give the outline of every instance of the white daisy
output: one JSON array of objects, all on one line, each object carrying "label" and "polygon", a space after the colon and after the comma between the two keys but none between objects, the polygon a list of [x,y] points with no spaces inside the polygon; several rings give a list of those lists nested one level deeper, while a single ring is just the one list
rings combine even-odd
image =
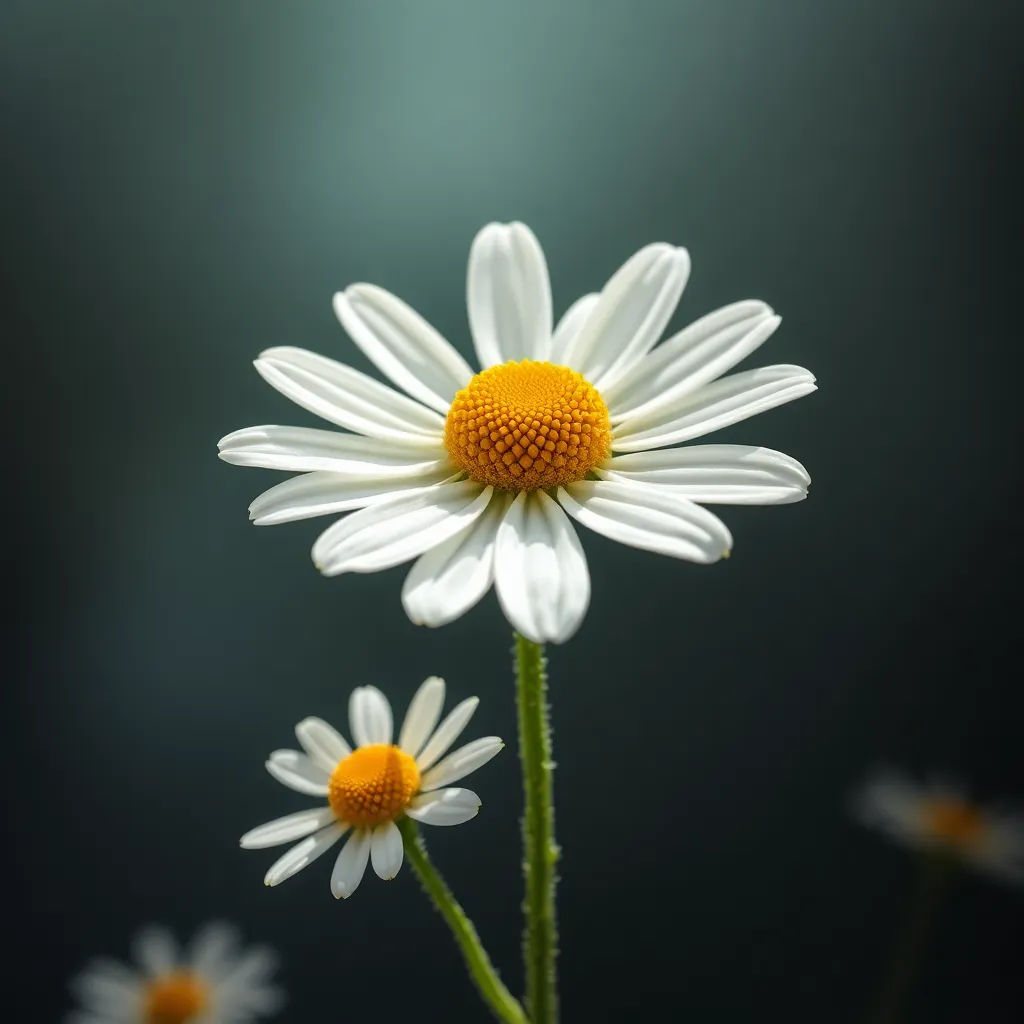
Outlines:
[{"label": "white daisy", "polygon": [[303,794],[326,798],[328,805],[287,815],[245,833],[239,844],[248,849],[271,847],[307,836],[271,866],[265,877],[265,885],[277,886],[327,851],[346,833],[352,833],[336,859],[330,886],[335,897],[346,898],[357,889],[369,860],[378,876],[388,881],[398,874],[404,859],[403,841],[395,820],[407,816],[428,825],[457,825],[476,817],[481,801],[472,790],[448,787],[488,762],[504,745],[498,737],[486,737],[468,743],[441,759],[469,722],[479,702],[477,697],[465,699],[438,725],[445,694],[444,680],[433,676],[424,681],[410,703],[397,744],[392,744],[393,720],[389,702],[378,689],[370,685],[353,690],[349,704],[349,722],[355,749],[331,726],[319,718],[306,718],[295,727],[296,737],[306,753],[289,750],[274,750],[265,766],[281,783]]},{"label": "white daisy", "polygon": [[858,813],[865,823],[881,830],[905,844],[950,855],[982,870],[1018,884],[1024,884],[1024,813],[991,807],[986,808],[970,801],[961,788],[948,782],[933,782],[927,785],[917,785],[893,773],[878,774],[866,785],[857,802]]},{"label": "white daisy", "polygon": [[775,365],[719,378],[771,336],[781,319],[762,301],[742,301],[710,313],[655,347],[678,302],[691,268],[687,250],[660,243],[642,248],[613,275],[600,294],[586,295],[570,307],[554,330],[548,270],[539,242],[525,225],[488,224],[473,241],[468,268],[468,315],[481,373],[476,373],[453,347],[404,302],[376,286],[355,283],[333,299],[338,319],[361,350],[405,395],[349,367],[301,349],[286,347],[265,350],[254,365],[267,381],[293,401],[351,433],[270,425],[237,431],[220,440],[220,457],[230,463],[303,473],[262,493],[250,506],[250,517],[258,526],[359,509],[328,528],[313,545],[313,561],[325,575],[382,570],[416,558],[403,588],[402,601],[412,621],[434,627],[455,619],[477,603],[494,582],[501,606],[515,629],[534,642],[565,642],[577,629],[589,604],[590,582],[585,556],[569,517],[617,541],[694,562],[712,563],[730,551],[730,531],[699,503],[776,504],[805,498],[810,478],[798,461],[770,449],[733,445],[676,446],[816,390],[812,373],[798,366]]},{"label": "white daisy", "polygon": [[83,1008],[67,1016],[65,1024],[246,1024],[276,1011],[283,1001],[282,992],[268,983],[276,967],[276,957],[269,948],[260,946],[240,952],[236,930],[224,923],[210,923],[197,934],[187,952],[181,953],[172,934],[162,927],[150,927],[138,934],[132,948],[141,972],[107,959],[94,961],[72,983],[72,990]]}]

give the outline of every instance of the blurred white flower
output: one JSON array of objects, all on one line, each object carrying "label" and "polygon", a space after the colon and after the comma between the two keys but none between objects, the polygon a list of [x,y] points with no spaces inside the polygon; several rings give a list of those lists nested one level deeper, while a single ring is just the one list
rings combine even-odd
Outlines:
[{"label": "blurred white flower", "polygon": [[781,321],[763,301],[741,301],[711,313],[656,346],[689,277],[687,250],[659,242],[641,249],[614,274],[601,292],[578,299],[553,330],[548,268],[540,245],[526,225],[489,224],[477,235],[470,252],[467,292],[469,323],[482,372],[475,372],[442,336],[398,298],[371,284],[354,284],[334,297],[341,324],[364,353],[405,395],[347,366],[295,347],[272,348],[260,354],[255,367],[270,384],[296,403],[350,433],[271,425],[238,430],[219,441],[220,457],[229,463],[303,473],[262,493],[250,506],[250,518],[259,526],[358,509],[326,530],[313,546],[313,561],[324,575],[382,570],[416,558],[401,595],[411,620],[436,627],[463,615],[494,585],[505,616],[522,635],[536,642],[563,642],[577,630],[589,603],[591,578],[571,518],[623,544],[699,563],[713,563],[728,553],[733,541],[722,520],[696,503],[777,504],[803,499],[811,478],[796,460],[770,449],[733,445],[676,446],[815,391],[814,375],[799,366],[774,365],[721,377],[762,344]]},{"label": "blurred white flower", "polygon": [[306,753],[289,750],[274,750],[265,766],[281,783],[303,794],[326,798],[328,805],[291,814],[249,831],[240,840],[241,847],[251,849],[276,846],[305,836],[269,869],[264,883],[272,887],[289,878],[331,848],[347,831],[352,833],[336,859],[330,887],[337,898],[348,898],[358,887],[369,859],[378,876],[388,881],[398,874],[404,859],[403,841],[395,820],[407,816],[428,825],[457,825],[472,819],[480,808],[480,798],[471,790],[449,786],[487,763],[504,745],[498,737],[486,737],[468,743],[441,759],[469,722],[479,702],[477,697],[464,700],[438,725],[445,697],[445,681],[434,676],[424,681],[410,703],[397,743],[393,745],[393,719],[389,702],[375,686],[356,688],[349,701],[349,722],[355,749],[331,726],[319,718],[306,718],[295,727],[296,737]]},{"label": "blurred white flower", "polygon": [[859,794],[856,808],[863,822],[908,845],[952,856],[982,870],[1018,884],[1024,884],[1024,813],[993,807],[983,807],[969,800],[962,788],[945,781],[918,785],[895,773],[887,772],[876,775]]},{"label": "blurred white flower", "polygon": [[141,971],[110,960],[94,960],[72,983],[72,990],[83,1008],[67,1016],[65,1024],[246,1024],[276,1011],[284,1001],[281,991],[269,983],[276,966],[276,955],[268,948],[262,946],[241,950],[236,930],[225,923],[213,922],[201,929],[185,952],[180,951],[173,936],[165,928],[153,926],[142,931],[133,942],[133,953]]}]

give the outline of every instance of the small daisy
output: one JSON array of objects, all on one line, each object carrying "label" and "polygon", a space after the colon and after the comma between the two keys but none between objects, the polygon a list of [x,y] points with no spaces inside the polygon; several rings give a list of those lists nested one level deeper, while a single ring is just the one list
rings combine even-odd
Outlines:
[{"label": "small daisy", "polygon": [[472,741],[440,760],[465,728],[480,701],[475,697],[464,700],[438,725],[445,694],[444,680],[433,676],[424,681],[410,703],[396,746],[392,741],[393,715],[386,697],[373,685],[355,689],[349,701],[349,724],[356,746],[355,751],[332,726],[317,718],[306,718],[295,727],[296,737],[306,753],[289,750],[274,750],[265,766],[281,783],[303,794],[327,798],[327,806],[287,815],[247,832],[239,842],[246,849],[271,847],[307,836],[270,867],[264,884],[275,887],[330,849],[347,831],[352,833],[336,859],[330,886],[336,898],[347,898],[358,888],[369,859],[378,876],[388,881],[398,874],[404,859],[403,840],[395,821],[404,815],[429,825],[458,825],[476,816],[481,802],[476,793],[464,788],[445,788],[487,763],[505,744],[493,736]]},{"label": "small daisy", "polygon": [[283,1001],[280,990],[268,984],[276,966],[276,957],[266,946],[239,951],[236,930],[222,923],[210,923],[197,934],[188,951],[182,955],[172,935],[166,929],[151,926],[140,933],[133,944],[133,953],[142,973],[114,961],[98,960],[89,965],[72,983],[72,989],[83,1008],[66,1017],[67,1024],[244,1024],[275,1012]]},{"label": "small daisy", "polygon": [[1019,884],[1024,884],[1024,813],[983,807],[970,801],[961,789],[948,783],[932,783],[921,787],[895,774],[878,775],[865,787],[858,800],[859,815],[866,824],[879,829],[905,844],[952,856],[982,870]]},{"label": "small daisy", "polygon": [[313,561],[324,575],[379,571],[417,558],[402,589],[403,604],[413,622],[436,627],[463,615],[494,585],[505,616],[522,635],[538,643],[565,641],[577,630],[590,600],[587,562],[570,518],[618,542],[695,562],[713,563],[728,553],[733,543],[726,525],[699,503],[778,504],[805,498],[810,477],[796,460],[770,449],[735,445],[676,446],[814,391],[814,375],[799,366],[774,365],[721,377],[773,334],[781,319],[762,301],[742,301],[712,312],[658,345],[689,276],[687,250],[660,243],[642,248],[613,275],[600,294],[586,295],[571,306],[554,329],[548,270],[539,242],[524,224],[490,224],[477,235],[469,257],[467,296],[469,322],[481,371],[476,373],[457,351],[411,308],[378,286],[356,283],[334,297],[335,312],[356,345],[404,394],[333,360],[291,346],[265,350],[254,364],[265,380],[293,401],[349,433],[271,425],[238,430],[219,441],[220,457],[229,463],[303,473],[262,493],[250,506],[250,519],[262,526],[358,509],[328,528],[313,545]]}]

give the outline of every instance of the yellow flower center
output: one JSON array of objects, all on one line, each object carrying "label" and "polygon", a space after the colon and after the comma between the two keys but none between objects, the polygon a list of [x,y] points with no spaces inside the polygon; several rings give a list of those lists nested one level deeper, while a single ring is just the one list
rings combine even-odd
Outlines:
[{"label": "yellow flower center", "polygon": [[525,360],[494,366],[474,376],[466,387],[457,393],[448,412],[445,429],[445,445],[453,461],[466,472],[470,479],[510,491],[535,490],[580,480],[609,454],[611,433],[607,408],[599,392],[575,370],[545,362]]},{"label": "yellow flower center", "polygon": [[396,746],[384,744],[362,746],[339,762],[330,778],[328,800],[339,820],[356,827],[369,827],[398,818],[418,791],[421,783],[420,773],[413,758]]},{"label": "yellow flower center", "polygon": [[209,989],[205,982],[192,973],[181,971],[153,979],[147,983],[144,992],[144,1011],[146,1024],[185,1024],[199,1016],[209,1006]]},{"label": "yellow flower center", "polygon": [[923,810],[925,826],[933,839],[950,845],[963,847],[975,844],[984,836],[986,829],[985,818],[979,811],[966,802],[953,798],[940,798],[929,803]]}]

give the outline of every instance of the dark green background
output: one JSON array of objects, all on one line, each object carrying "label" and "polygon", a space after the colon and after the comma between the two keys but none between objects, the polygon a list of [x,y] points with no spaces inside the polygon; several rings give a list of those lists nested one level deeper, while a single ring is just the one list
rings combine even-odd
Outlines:
[{"label": "dark green background", "polygon": [[[849,792],[876,762],[962,775],[982,797],[1024,795],[1016,591],[1020,562],[1016,505],[1020,250],[1021,19],[1009,3],[786,0],[312,3],[5,0],[0,12],[5,357],[9,506],[20,522],[5,544],[13,602],[7,683],[9,872],[5,919],[26,960],[7,992],[30,1001],[33,1020],[55,1021],[68,1005],[64,979],[94,952],[125,956],[131,931],[151,919],[188,931],[210,916],[227,916],[281,949],[291,1003],[284,1021],[485,1019],[451,944],[407,870],[390,886],[370,876],[350,902],[330,899],[326,859],[274,891],[260,884],[275,852],[239,852],[236,837],[253,825],[306,804],[267,777],[261,762],[310,713],[343,723],[349,688],[375,681],[401,710],[424,675],[444,674],[453,697],[482,696],[472,733],[515,736],[508,632],[492,595],[458,623],[434,632],[411,626],[398,603],[403,570],[322,580],[307,553],[324,520],[253,530],[245,505],[279,476],[219,464],[214,442],[242,425],[314,421],[266,386],[249,363],[267,345],[300,345],[369,369],[332,317],[330,295],[351,281],[375,281],[405,298],[468,355],[463,278],[470,239],[487,220],[524,219],[540,236],[552,271],[556,311],[603,280],[639,246],[659,239],[689,246],[695,269],[674,326],[738,298],[763,298],[785,316],[783,327],[751,363],[800,363],[818,373],[818,394],[721,432],[721,440],[774,446],[804,461],[815,480],[809,501],[792,507],[720,509],[736,538],[732,559],[707,569],[585,537],[595,596],[581,633],[551,654],[556,738],[564,1020],[857,1021],[912,883],[912,858],[850,822]],[[948,906],[914,1021],[1019,1021],[1024,894],[967,876]],[[431,848],[514,989],[519,987],[518,768],[513,746],[473,778],[485,806],[471,825],[430,833]]]}]

